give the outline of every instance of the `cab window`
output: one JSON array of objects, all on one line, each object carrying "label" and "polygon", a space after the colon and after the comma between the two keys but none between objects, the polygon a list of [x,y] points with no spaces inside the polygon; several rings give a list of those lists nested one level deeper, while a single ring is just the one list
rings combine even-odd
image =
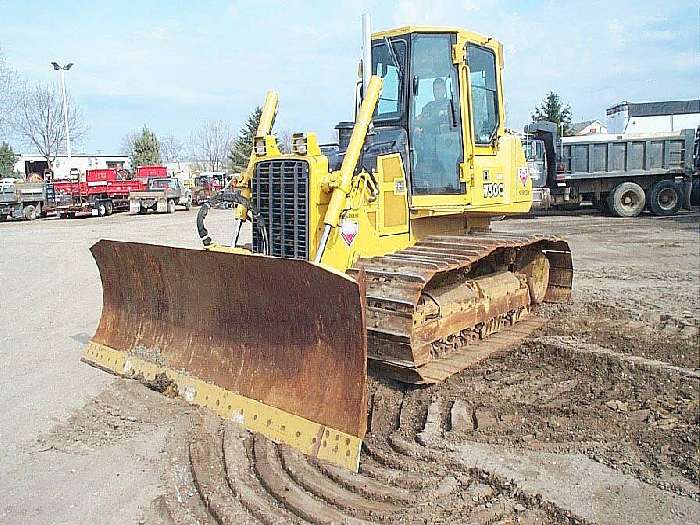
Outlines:
[{"label": "cab window", "polygon": [[463,158],[460,105],[457,76],[457,71],[452,61],[452,51],[453,37],[448,34],[419,34],[413,36],[411,48],[411,76],[409,88],[412,94],[409,116],[409,135],[412,152],[412,181],[413,192],[417,194],[457,194],[462,192],[459,177],[459,166]]},{"label": "cab window", "polygon": [[482,145],[491,144],[499,125],[498,99],[496,79],[496,62],[495,55],[491,50],[471,44],[467,44],[467,53],[470,76],[470,84],[472,99],[472,112],[475,142]]},{"label": "cab window", "polygon": [[[382,78],[383,83],[374,120],[387,120],[400,118],[402,111],[402,100],[401,75],[394,58],[386,43],[379,43],[372,46],[372,68],[373,74]],[[405,71],[406,44],[400,40],[392,40],[392,45],[395,56],[401,66]]]}]

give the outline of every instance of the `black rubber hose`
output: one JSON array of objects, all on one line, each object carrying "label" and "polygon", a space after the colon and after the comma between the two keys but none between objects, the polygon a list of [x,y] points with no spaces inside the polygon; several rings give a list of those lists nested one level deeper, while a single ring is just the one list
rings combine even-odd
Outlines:
[{"label": "black rubber hose", "polygon": [[[204,223],[206,217],[210,208],[215,204],[219,202],[229,202],[245,206],[252,216],[260,234],[262,241],[262,253],[269,255],[269,248],[267,230],[263,222],[259,220],[260,212],[253,206],[251,201],[242,196],[239,192],[233,192],[228,191],[217,193],[203,203],[197,215],[196,223],[198,232],[204,246],[208,246],[212,244],[212,240],[209,235]],[[240,235],[240,226],[238,232]]]},{"label": "black rubber hose", "polygon": [[211,206],[207,200],[201,206],[198,212],[196,221],[197,227],[198,232],[204,246],[209,246],[212,242],[204,223],[206,217]]}]

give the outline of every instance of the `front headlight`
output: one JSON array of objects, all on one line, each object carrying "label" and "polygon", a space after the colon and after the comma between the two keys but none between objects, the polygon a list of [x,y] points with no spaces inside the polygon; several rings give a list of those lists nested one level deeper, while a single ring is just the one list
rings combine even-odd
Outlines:
[{"label": "front headlight", "polygon": [[292,153],[300,155],[306,155],[308,151],[307,137],[305,133],[294,133],[292,136],[292,142],[291,147]]},{"label": "front headlight", "polygon": [[265,138],[263,137],[256,137],[254,140],[254,148],[256,156],[260,156],[261,157],[266,155],[266,147]]}]

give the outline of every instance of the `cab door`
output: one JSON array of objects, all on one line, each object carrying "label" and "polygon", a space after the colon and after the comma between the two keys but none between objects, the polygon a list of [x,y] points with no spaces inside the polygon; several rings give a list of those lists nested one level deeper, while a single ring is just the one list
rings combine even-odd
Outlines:
[{"label": "cab door", "polygon": [[464,161],[464,152],[459,80],[459,71],[453,60],[453,47],[456,42],[456,34],[434,33],[417,33],[411,36],[408,125],[411,163],[411,207],[415,209],[447,207],[464,205],[466,188],[461,179],[461,167]]},{"label": "cab door", "polygon": [[464,47],[467,69],[469,96],[469,112],[471,119],[471,137],[474,155],[473,160],[472,192],[470,203],[479,207],[499,205],[506,201],[508,189],[508,168],[505,164],[505,155],[499,155],[498,147],[499,137],[504,133],[504,113],[500,89],[500,61],[495,50],[489,47],[472,42],[467,42]]}]

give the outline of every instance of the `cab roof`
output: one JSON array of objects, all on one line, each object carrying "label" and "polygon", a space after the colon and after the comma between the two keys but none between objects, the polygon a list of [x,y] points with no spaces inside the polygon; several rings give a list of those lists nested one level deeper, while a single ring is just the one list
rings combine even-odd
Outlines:
[{"label": "cab roof", "polygon": [[484,44],[490,41],[493,42],[493,38],[482,35],[478,33],[455,27],[433,26],[409,25],[372,33],[372,39],[377,39],[387,37],[391,37],[413,33],[448,33],[459,34],[466,40]]}]

